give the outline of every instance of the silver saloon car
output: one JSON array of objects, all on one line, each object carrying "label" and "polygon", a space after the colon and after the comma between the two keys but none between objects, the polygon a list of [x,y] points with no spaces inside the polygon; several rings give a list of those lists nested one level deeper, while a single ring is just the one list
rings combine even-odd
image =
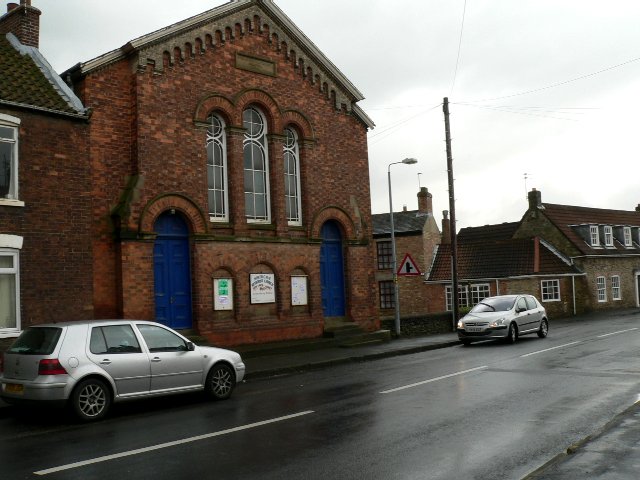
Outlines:
[{"label": "silver saloon car", "polygon": [[27,327],[6,352],[0,366],[0,397],[9,404],[49,404],[68,405],[81,420],[88,421],[104,418],[113,402],[203,390],[212,399],[225,399],[230,396],[236,384],[244,379],[245,365],[238,353],[220,348],[197,346],[178,333],[156,322],[129,320],[101,320],[57,323]]},{"label": "silver saloon car", "polygon": [[458,339],[466,346],[475,341],[493,339],[502,339],[510,343],[515,343],[518,337],[522,335],[535,333],[541,338],[545,338],[548,333],[549,324],[546,310],[534,296],[521,294],[522,295],[505,295],[485,298],[471,309],[468,314],[459,320],[457,324]]}]

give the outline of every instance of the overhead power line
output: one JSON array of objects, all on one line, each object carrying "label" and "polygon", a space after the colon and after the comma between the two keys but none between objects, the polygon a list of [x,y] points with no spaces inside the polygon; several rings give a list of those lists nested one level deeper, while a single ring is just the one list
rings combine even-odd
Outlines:
[{"label": "overhead power line", "polygon": [[464,3],[460,32],[458,48],[456,61],[453,79],[450,92],[450,97],[453,93],[453,91],[455,84],[460,60],[462,44],[463,36],[466,11],[467,0],[465,0]]},{"label": "overhead power line", "polygon": [[477,103],[498,100],[535,93],[549,89],[558,87],[594,76],[635,62],[640,61],[640,57],[632,59],[597,71],[567,80],[542,87],[521,92],[503,96],[490,98],[469,102],[470,103]]}]

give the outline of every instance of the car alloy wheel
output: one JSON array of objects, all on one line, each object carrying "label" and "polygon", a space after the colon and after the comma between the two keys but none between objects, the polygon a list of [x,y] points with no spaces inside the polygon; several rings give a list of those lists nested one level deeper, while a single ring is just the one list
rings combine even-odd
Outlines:
[{"label": "car alloy wheel", "polygon": [[541,322],[540,327],[537,333],[538,337],[541,338],[546,338],[548,334],[548,321],[544,318]]},{"label": "car alloy wheel", "polygon": [[73,392],[72,399],[72,406],[77,416],[84,421],[92,421],[100,419],[106,415],[111,403],[111,399],[109,391],[106,385],[102,380],[96,379],[89,379],[80,383]]},{"label": "car alloy wheel", "polygon": [[235,375],[231,367],[226,364],[218,364],[213,366],[208,375],[207,380],[207,392],[210,397],[221,400],[229,398],[235,386]]},{"label": "car alloy wheel", "polygon": [[512,344],[513,344],[517,341],[518,335],[517,328],[513,322],[509,326],[507,338],[507,343]]}]

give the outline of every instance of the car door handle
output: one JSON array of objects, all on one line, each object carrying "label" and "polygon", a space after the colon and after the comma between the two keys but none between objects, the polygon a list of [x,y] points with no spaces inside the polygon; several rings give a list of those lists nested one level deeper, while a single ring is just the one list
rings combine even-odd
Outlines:
[{"label": "car door handle", "polygon": [[155,357],[150,360],[153,362],[161,362],[161,359],[159,357]]},{"label": "car door handle", "polygon": [[102,365],[110,365],[112,362],[108,359],[104,359],[99,363]]}]

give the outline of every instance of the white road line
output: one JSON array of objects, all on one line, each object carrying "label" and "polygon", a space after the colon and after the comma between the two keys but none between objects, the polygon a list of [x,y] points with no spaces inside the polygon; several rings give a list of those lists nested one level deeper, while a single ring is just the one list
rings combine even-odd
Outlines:
[{"label": "white road line", "polygon": [[488,366],[482,366],[462,371],[438,377],[423,381],[391,389],[379,392],[382,394],[386,394],[391,393],[418,386],[449,378],[471,372],[481,370],[488,368]]},{"label": "white road line", "polygon": [[606,334],[600,335],[596,338],[602,338],[618,334],[622,333],[631,332],[629,331],[639,330],[637,329],[639,328],[635,327],[633,328],[632,328],[625,330],[618,331]]},{"label": "white road line", "polygon": [[520,356],[520,358],[523,358],[535,355],[553,350],[557,349],[562,348],[580,343],[582,342],[580,341],[576,341],[574,342],[573,342],[557,346],[542,350],[525,354]]},{"label": "white road line", "polygon": [[34,474],[41,476],[81,467],[84,466],[103,462],[124,457],[131,456],[184,444],[203,440],[218,436],[258,427],[273,423],[279,422],[309,414],[314,413],[314,411],[309,410],[290,415],[280,417],[220,431],[169,442],[120,453],[111,455],[104,456],[47,469],[34,472]]}]

